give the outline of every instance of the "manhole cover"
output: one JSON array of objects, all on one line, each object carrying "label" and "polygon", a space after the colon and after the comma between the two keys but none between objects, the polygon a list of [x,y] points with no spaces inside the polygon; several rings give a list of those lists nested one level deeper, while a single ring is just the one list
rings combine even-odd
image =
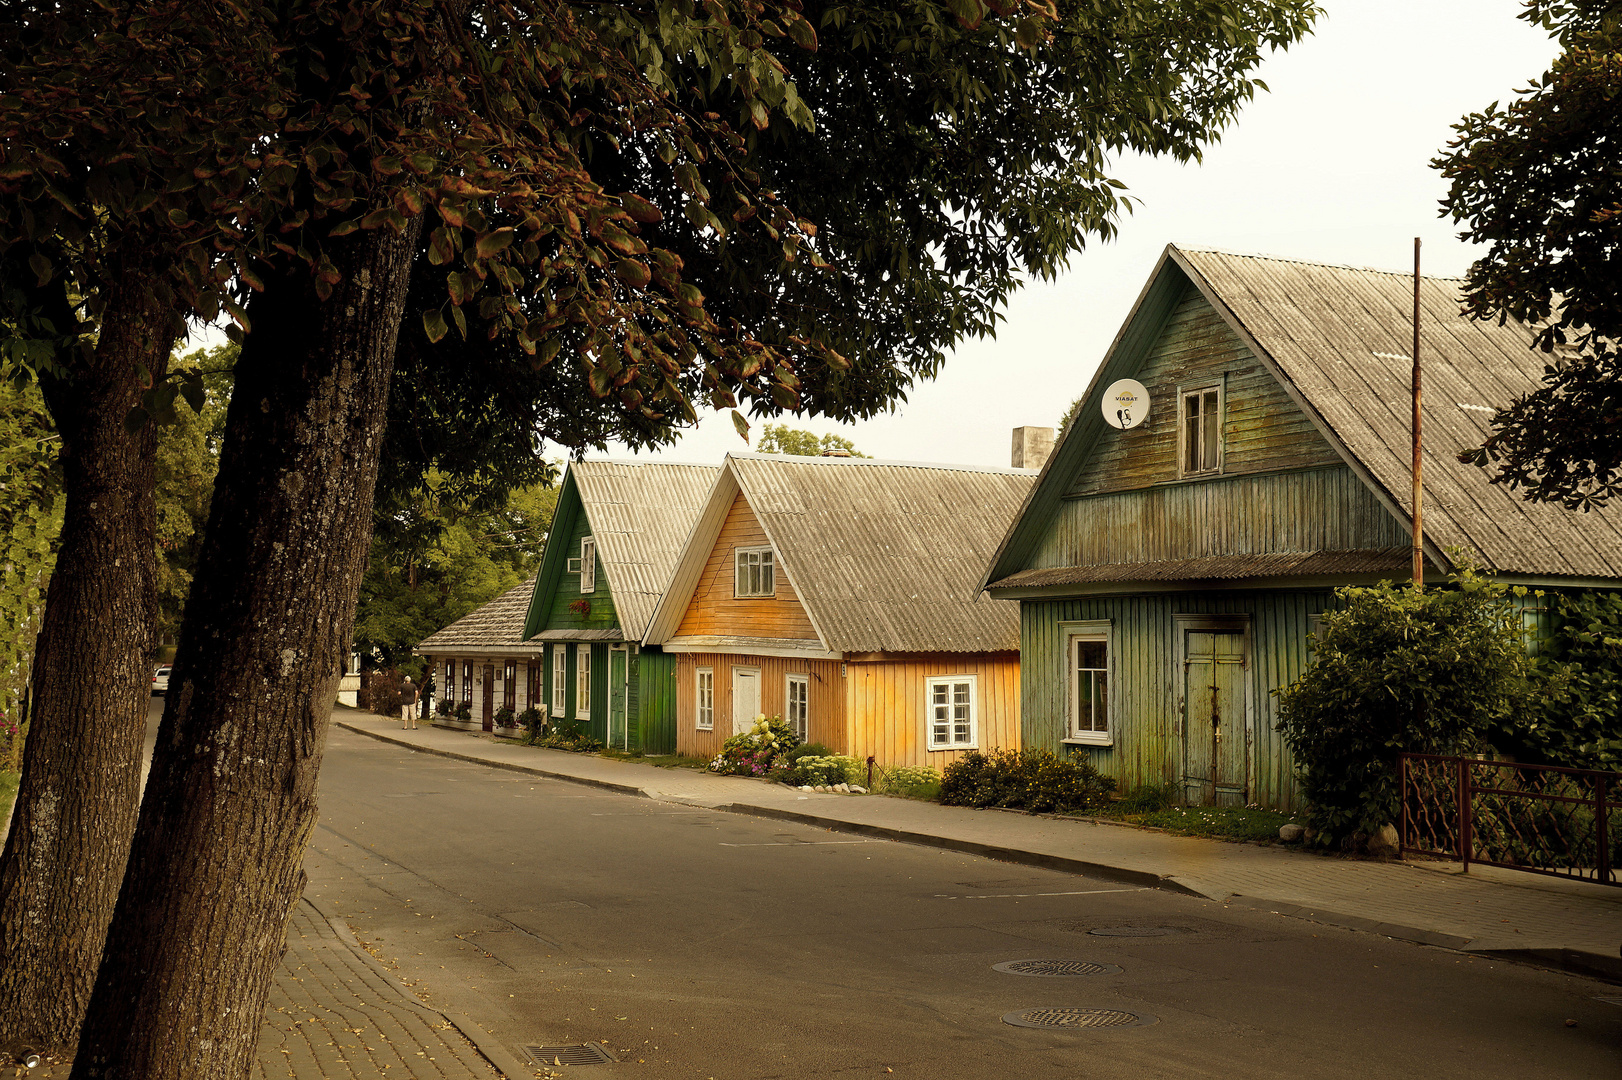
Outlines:
[{"label": "manhole cover", "polygon": [[1106,927],[1094,928],[1088,931],[1091,935],[1111,937],[1155,937],[1175,935],[1185,932],[1180,928],[1167,926],[1122,926],[1120,927]]},{"label": "manhole cover", "polygon": [[1121,973],[1122,969],[1115,965],[1074,960],[1030,959],[993,964],[993,970],[1014,975],[1037,977],[1071,977]]},{"label": "manhole cover", "polygon": [[1157,1018],[1151,1015],[1120,1010],[1068,1008],[1037,1008],[1009,1013],[1001,1017],[1004,1023],[1014,1026],[1038,1029],[1088,1029],[1142,1026],[1157,1023]]},{"label": "manhole cover", "polygon": [[543,1065],[596,1065],[614,1063],[616,1059],[598,1044],[582,1044],[544,1045],[525,1045],[520,1048],[537,1063]]}]

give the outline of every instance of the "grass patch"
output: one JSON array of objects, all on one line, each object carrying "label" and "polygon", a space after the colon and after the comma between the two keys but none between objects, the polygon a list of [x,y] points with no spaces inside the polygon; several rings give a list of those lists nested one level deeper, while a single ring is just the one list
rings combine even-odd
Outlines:
[{"label": "grass patch", "polygon": [[613,759],[649,765],[662,768],[686,768],[700,770],[706,769],[709,762],[705,759],[694,758],[678,754],[645,754],[641,752],[606,749],[599,752],[600,756]]},{"label": "grass patch", "polygon": [[1299,822],[1297,814],[1259,808],[1231,807],[1174,807],[1144,810],[1129,806],[1127,799],[1086,816],[1091,816],[1162,829],[1175,834],[1238,841],[1277,841],[1279,829],[1286,824]]},{"label": "grass patch", "polygon": [[7,771],[0,771],[0,822],[3,822],[11,807],[17,793],[20,781],[20,773]]}]

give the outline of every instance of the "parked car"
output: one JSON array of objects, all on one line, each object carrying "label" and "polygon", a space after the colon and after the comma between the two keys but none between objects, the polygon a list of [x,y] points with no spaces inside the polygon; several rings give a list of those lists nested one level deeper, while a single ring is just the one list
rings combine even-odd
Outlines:
[{"label": "parked car", "polygon": [[166,665],[157,668],[152,678],[151,694],[155,696],[164,696],[168,688],[171,667]]}]

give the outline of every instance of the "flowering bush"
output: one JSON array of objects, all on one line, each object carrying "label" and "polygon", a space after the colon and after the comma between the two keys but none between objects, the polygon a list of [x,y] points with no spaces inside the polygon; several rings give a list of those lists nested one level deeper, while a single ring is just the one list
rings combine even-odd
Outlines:
[{"label": "flowering bush", "polygon": [[496,710],[492,718],[494,726],[500,728],[511,728],[519,725],[513,707],[503,706]]},{"label": "flowering bush", "polygon": [[940,792],[942,780],[941,775],[934,768],[926,766],[900,766],[891,768],[880,768],[875,771],[873,788],[876,792],[913,798],[934,799]]},{"label": "flowering bush", "polygon": [[839,755],[820,756],[812,755],[798,758],[794,762],[787,782],[797,786],[835,785],[840,783],[859,784],[865,782],[865,766],[854,757]]},{"label": "flowering bush", "polygon": [[[769,776],[780,755],[785,755],[799,744],[798,738],[779,717],[758,715],[749,731],[731,737],[724,743],[721,752],[708,764],[711,771],[726,775]],[[773,779],[781,778],[783,771],[780,767]]]}]

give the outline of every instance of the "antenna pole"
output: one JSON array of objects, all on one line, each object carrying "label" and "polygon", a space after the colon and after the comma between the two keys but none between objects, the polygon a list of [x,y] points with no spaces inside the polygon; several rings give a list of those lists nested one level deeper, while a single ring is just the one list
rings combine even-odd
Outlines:
[{"label": "antenna pole", "polygon": [[1420,329],[1420,261],[1421,239],[1415,236],[1414,243],[1412,378],[1412,577],[1415,591],[1423,590],[1423,562],[1422,447]]}]

